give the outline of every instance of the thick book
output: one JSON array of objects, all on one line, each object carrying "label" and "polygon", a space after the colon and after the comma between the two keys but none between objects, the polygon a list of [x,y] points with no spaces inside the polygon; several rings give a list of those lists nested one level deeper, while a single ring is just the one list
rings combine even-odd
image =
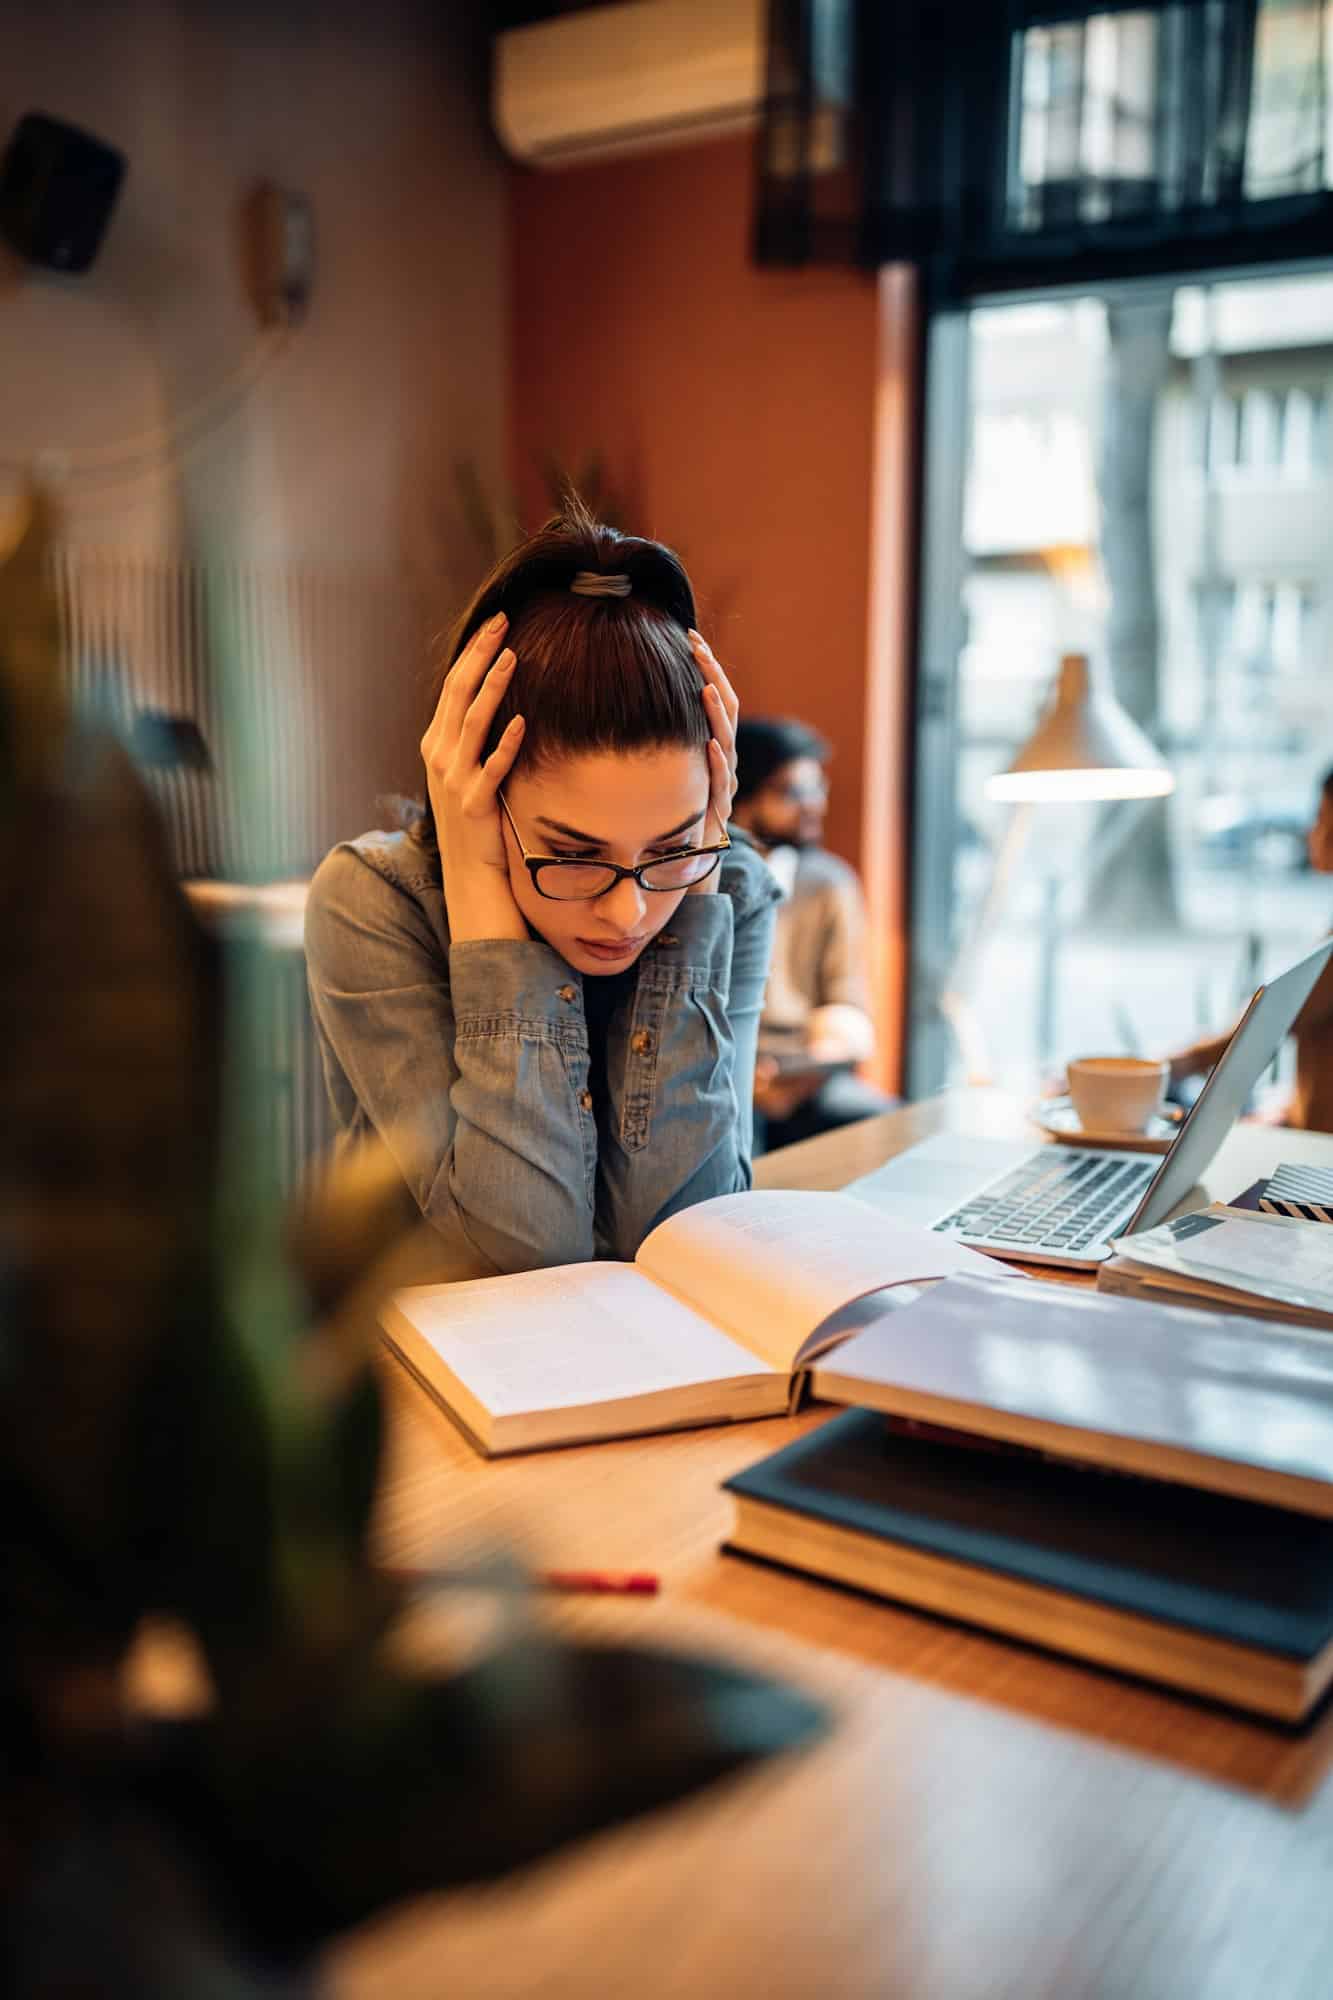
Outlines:
[{"label": "thick book", "polygon": [[1050,1282],[959,1276],[942,1283],[897,1315],[881,1317],[812,1369],[813,1394],[1096,1465],[1333,1518],[1333,1341],[1295,1325],[1259,1328],[1243,1317],[1131,1303]]},{"label": "thick book", "polygon": [[390,1346],[487,1455],[787,1412],[809,1360],[859,1325],[865,1299],[887,1288],[910,1288],[960,1271],[995,1271],[991,1260],[928,1229],[894,1222],[850,1196],[773,1189],[719,1197],[680,1212],[649,1233],[632,1264],[603,1261],[400,1291],[381,1311],[381,1327]]},{"label": "thick book", "polygon": [[869,1410],[842,1414],[727,1482],[737,1509],[729,1549],[1290,1723],[1304,1718],[1333,1680],[1333,1522],[1167,1481],[1116,1476],[1026,1450],[971,1450],[894,1431],[893,1421]]}]

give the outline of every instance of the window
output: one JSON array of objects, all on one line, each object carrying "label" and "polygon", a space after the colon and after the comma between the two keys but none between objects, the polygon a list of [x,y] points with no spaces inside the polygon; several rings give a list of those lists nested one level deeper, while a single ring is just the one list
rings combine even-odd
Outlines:
[{"label": "window", "polygon": [[1257,388],[1223,390],[1212,398],[1202,412],[1199,432],[1206,442],[1198,457],[1212,476],[1222,478],[1246,478],[1258,483],[1307,484],[1326,470],[1328,461],[1326,438],[1326,395],[1322,386],[1297,385],[1276,390]]},{"label": "window", "polygon": [[[977,1073],[977,1050],[994,1079],[1026,1093],[1079,1050],[1168,1049],[1225,1024],[1260,972],[1280,969],[1329,929],[1333,887],[1308,869],[1304,838],[1318,779],[1333,762],[1333,672],[1327,670],[1333,476],[1327,442],[1329,385],[1333,382],[1333,275],[1126,288],[1104,295],[943,315],[932,335],[932,430],[928,436],[909,1087],[915,1094]],[[1012,760],[1048,696],[1061,652],[1088,651],[1124,706],[1154,735],[1177,776],[1174,796],[1143,807],[1037,807],[1016,846],[1011,811],[988,799],[987,780]]]}]

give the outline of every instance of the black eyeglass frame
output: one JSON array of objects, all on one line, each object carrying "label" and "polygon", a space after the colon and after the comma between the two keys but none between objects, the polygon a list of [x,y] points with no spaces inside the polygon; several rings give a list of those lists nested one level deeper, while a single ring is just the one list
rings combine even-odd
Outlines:
[{"label": "black eyeglass frame", "polygon": [[[497,795],[535,889],[545,900],[566,901],[599,900],[618,886],[622,879],[633,878],[644,893],[675,893],[683,888],[687,890],[708,879],[716,871],[724,854],[730,850],[732,843],[723,824],[721,842],[715,845],[678,849],[629,868],[611,862],[533,854],[528,851],[502,792],[498,790]],[[611,872],[612,878],[605,887],[586,897],[559,897],[542,888],[540,877],[542,870],[549,867],[568,870],[573,867],[600,868]],[[690,857],[695,857],[712,856],[712,864],[689,884],[659,885],[644,880],[645,872]],[[714,809],[711,798],[705,813]]]}]

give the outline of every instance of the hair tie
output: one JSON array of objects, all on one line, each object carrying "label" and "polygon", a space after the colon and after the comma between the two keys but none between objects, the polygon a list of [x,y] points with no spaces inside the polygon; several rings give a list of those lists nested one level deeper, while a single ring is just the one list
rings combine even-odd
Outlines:
[{"label": "hair tie", "polygon": [[629,595],[632,587],[630,577],[625,574],[610,574],[581,570],[575,574],[569,587],[572,593],[590,597],[624,597]]}]

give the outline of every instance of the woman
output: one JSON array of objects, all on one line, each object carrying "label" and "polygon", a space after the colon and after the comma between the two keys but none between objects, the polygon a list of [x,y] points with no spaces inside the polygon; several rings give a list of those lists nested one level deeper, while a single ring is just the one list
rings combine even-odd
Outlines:
[{"label": "woman", "polygon": [[346,1138],[378,1132],[391,1149],[422,1212],[466,1263],[501,1273],[604,1256],[630,1258],[653,1225],[686,1205],[749,1186],[752,1073],[778,890],[755,851],[728,838],[737,702],[726,675],[697,631],[689,578],[668,548],[602,527],[574,506],[499,564],[458,623],[423,748],[427,803],[409,833],[365,835],[332,851],[313,881],[306,927],[310,990],[334,1110]]}]

